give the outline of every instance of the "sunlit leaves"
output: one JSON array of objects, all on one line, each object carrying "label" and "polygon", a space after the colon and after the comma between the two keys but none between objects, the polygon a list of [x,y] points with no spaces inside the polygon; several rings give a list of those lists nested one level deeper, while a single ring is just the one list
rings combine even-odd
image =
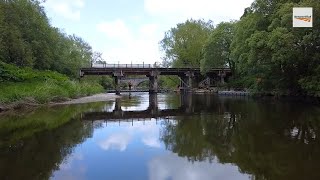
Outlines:
[{"label": "sunlit leaves", "polygon": [[211,68],[228,66],[232,69],[234,69],[234,64],[232,60],[230,55],[231,51],[230,48],[234,33],[234,24],[235,23],[232,22],[228,23],[221,23],[215,28],[206,42],[203,49],[204,53],[204,56],[201,62],[201,67],[202,71],[205,71]]},{"label": "sunlit leaves", "polygon": [[202,20],[196,20],[190,19],[192,20],[188,20],[184,23],[176,24],[178,25],[165,33],[165,37],[163,39],[160,43],[161,47],[165,54],[164,60],[164,64],[171,66],[178,67],[200,67],[200,61],[202,58],[202,49],[205,42],[209,36],[210,33],[213,28],[211,21],[206,22]]}]

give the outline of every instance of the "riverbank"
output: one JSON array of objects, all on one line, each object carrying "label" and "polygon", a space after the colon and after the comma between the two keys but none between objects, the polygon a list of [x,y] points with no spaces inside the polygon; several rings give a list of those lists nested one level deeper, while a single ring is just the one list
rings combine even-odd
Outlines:
[{"label": "riverbank", "polygon": [[104,92],[104,88],[98,83],[94,81],[86,81],[84,80],[80,82],[72,79],[62,74],[52,71],[41,71],[28,68],[21,68],[11,65],[3,63],[0,63],[0,112],[12,109],[18,109],[26,107],[30,107],[49,104],[59,102],[64,102],[76,98],[87,96]]},{"label": "riverbank", "polygon": [[34,99],[28,98],[24,100],[19,101],[6,104],[0,104],[0,113],[6,111],[8,111],[18,109],[22,109],[27,108],[25,109],[31,108],[35,108],[43,106],[51,106],[62,105],[81,104],[97,102],[102,102],[106,101],[115,100],[116,98],[120,98],[121,96],[116,95],[112,94],[100,93],[101,94],[97,94],[89,96],[81,97],[73,99],[67,98],[60,98],[59,101],[51,101],[45,104],[36,102]]}]

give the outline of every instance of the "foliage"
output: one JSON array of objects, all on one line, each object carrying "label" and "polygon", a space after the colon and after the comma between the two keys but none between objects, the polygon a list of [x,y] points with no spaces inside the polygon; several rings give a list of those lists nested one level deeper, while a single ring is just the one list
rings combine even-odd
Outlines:
[{"label": "foliage", "polygon": [[102,76],[99,80],[99,84],[105,88],[103,89],[112,89],[114,86],[114,81],[112,77],[106,76]]},{"label": "foliage", "polygon": [[51,79],[57,80],[60,81],[64,81],[68,80],[68,77],[66,76],[53,71],[45,71],[33,70],[30,68],[19,68],[13,65],[5,64],[7,63],[0,62],[0,82],[5,82],[9,81],[10,82],[22,82],[41,81]]},{"label": "foliage", "polygon": [[103,87],[96,82],[92,81],[86,81],[78,82],[70,80],[67,76],[57,73],[58,72],[33,70],[29,67],[25,68],[17,68],[16,66],[3,63],[0,62],[0,103],[6,103],[10,102],[27,100],[28,101],[33,101],[37,103],[44,103],[55,100],[59,99],[74,98],[89,95],[103,91]]},{"label": "foliage", "polygon": [[[1,117],[0,128],[1,139],[0,144],[1,151],[0,162],[0,177],[10,177],[10,179],[48,179],[52,178],[52,173],[60,168],[64,161],[72,152],[75,147],[91,136],[97,123],[89,123],[83,122],[79,119],[82,113],[86,112],[88,109],[95,110],[106,107],[106,103],[91,103],[93,104],[70,105],[71,106],[43,107],[31,112],[23,112],[20,114],[17,113],[5,115]],[[15,173],[17,169],[19,169],[19,173]]]},{"label": "foliage", "polygon": [[289,0],[285,1],[278,1],[256,0],[246,13],[237,24],[234,38],[231,47],[232,57],[236,60],[237,70],[240,79],[249,79],[246,77],[253,77],[250,83],[250,87],[258,91],[276,91],[282,94],[295,95],[307,94],[308,95],[319,96],[319,83],[320,79],[318,74],[320,38],[319,29],[320,24],[319,19],[314,18],[314,28],[292,28],[292,7],[313,7],[315,17],[319,16],[320,5],[316,1],[308,0],[293,1]]},{"label": "foliage", "polygon": [[103,89],[100,85],[95,83],[83,82],[79,83],[74,81],[66,80],[68,81],[60,81],[49,79],[50,80],[35,82],[13,83],[5,83],[0,85],[1,89],[0,90],[0,103],[6,103],[18,101],[24,101],[34,103],[46,103],[52,101],[60,100],[64,100],[68,98],[75,98],[95,94],[103,91]]},{"label": "foliage", "polygon": [[208,37],[213,28],[211,21],[206,22],[202,20],[195,20],[191,19],[183,23],[177,24],[177,26],[171,29],[165,33],[165,37],[163,39],[160,43],[162,49],[165,53],[164,62],[163,61],[164,66],[183,67],[200,67],[200,59],[202,59],[202,50],[204,43]]},{"label": "foliage", "polygon": [[159,85],[160,87],[165,89],[167,88],[172,89],[172,88],[176,89],[180,84],[180,81],[178,77],[176,76],[161,76],[159,79]]},{"label": "foliage", "polygon": [[[161,42],[161,46],[165,53],[164,64],[182,67],[187,66],[200,67],[204,73],[211,68],[227,65],[231,68],[233,75],[231,85],[235,85],[250,89],[257,92],[275,92],[286,95],[307,95],[320,97],[320,75],[319,77],[320,69],[320,18],[320,4],[315,0],[255,0],[250,7],[246,8],[243,15],[239,21],[233,22],[221,22],[214,30],[210,23],[206,23],[192,20],[185,23],[179,24],[166,33],[164,38]],[[292,28],[292,7],[313,7],[314,17],[313,24],[313,28]]]},{"label": "foliage", "polygon": [[226,65],[232,69],[234,74],[235,70],[235,64],[232,60],[230,56],[230,46],[233,38],[234,32],[234,23],[232,22],[222,22],[215,28],[207,40],[204,46],[203,52],[204,52],[203,58],[201,61],[201,70],[205,72],[206,71],[213,67],[222,67],[226,66]]},{"label": "foliage", "polygon": [[103,103],[98,103],[82,104],[63,106],[56,106],[55,108],[49,107],[41,107],[32,111],[23,111],[19,113],[11,113],[5,114],[1,116],[0,129],[0,133],[2,138],[3,138],[0,144],[0,148],[4,145],[11,145],[16,143],[24,139],[32,136],[37,133],[50,130],[55,129],[59,127],[73,119],[79,117],[79,114],[88,109],[88,108],[93,109],[101,108],[107,105],[104,101]]},{"label": "foliage", "polygon": [[50,70],[59,72],[71,77],[78,77],[78,69],[83,66],[89,66],[91,62],[92,50],[91,46],[81,38],[74,35],[69,36],[62,32],[58,29],[51,26],[47,17],[44,9],[41,5],[40,1],[34,0],[9,0],[5,1],[0,1],[0,61],[15,65],[21,67],[28,67],[40,70]]},{"label": "foliage", "polygon": [[[175,117],[170,121],[165,121],[161,130],[160,139],[165,145],[166,149],[172,151],[181,157],[187,158],[191,162],[197,162],[215,160],[221,163],[230,163],[236,165],[241,173],[251,174],[252,179],[301,179],[302,177],[306,179],[319,179],[319,174],[313,170],[320,159],[320,141],[319,137],[320,133],[320,110],[317,106],[305,103],[277,102],[266,100],[262,102],[239,98],[216,98],[213,96],[193,95],[191,109],[195,112],[191,114]],[[175,99],[180,99],[171,97],[170,100]]]}]

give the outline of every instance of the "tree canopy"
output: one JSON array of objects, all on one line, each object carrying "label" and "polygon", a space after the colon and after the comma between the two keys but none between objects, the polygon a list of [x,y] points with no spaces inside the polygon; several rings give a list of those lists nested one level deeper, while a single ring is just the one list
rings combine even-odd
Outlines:
[{"label": "tree canopy", "polygon": [[81,66],[89,66],[92,58],[92,49],[90,45],[81,38],[74,35],[67,35],[57,28],[51,26],[43,7],[41,6],[41,2],[37,0],[8,0],[4,1],[0,1],[0,61],[22,67],[29,67],[41,70],[53,70],[67,75],[71,77],[77,77],[78,73],[77,72]]},{"label": "tree canopy", "polygon": [[[182,67],[188,66],[199,67],[204,72],[211,68],[224,66],[228,66],[232,69],[233,77],[231,84],[259,92],[268,92],[289,95],[307,95],[320,97],[320,18],[320,3],[316,0],[255,0],[250,7],[246,8],[240,20],[220,23],[214,29],[211,21],[206,22],[193,20],[189,20],[166,32],[164,39],[160,43],[165,54],[164,59],[164,64]],[[292,25],[292,19],[293,7],[313,7],[313,28],[294,28]]]},{"label": "tree canopy", "polygon": [[204,53],[203,58],[201,61],[201,69],[204,71],[208,70],[211,67],[223,67],[227,65],[228,66],[232,69],[234,69],[235,64],[232,60],[230,54],[230,46],[233,38],[234,32],[234,23],[232,22],[224,22],[219,24],[211,34],[204,45],[203,50]]},{"label": "tree canopy", "polygon": [[161,40],[160,45],[165,54],[164,58],[163,58],[165,66],[182,67],[200,67],[200,61],[203,55],[202,50],[204,43],[209,36],[213,28],[212,21],[205,22],[204,20],[196,20],[190,19],[183,23],[177,24],[177,26],[173,28],[166,32],[164,38]]}]

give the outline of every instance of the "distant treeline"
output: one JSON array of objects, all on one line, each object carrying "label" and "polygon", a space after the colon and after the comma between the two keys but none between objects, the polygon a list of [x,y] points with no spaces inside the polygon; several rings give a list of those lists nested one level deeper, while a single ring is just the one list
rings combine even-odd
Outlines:
[{"label": "distant treeline", "polygon": [[[246,8],[241,18],[237,21],[223,22],[214,27],[213,21],[195,20],[191,19],[179,24],[175,27],[166,32],[164,37],[160,44],[165,54],[163,65],[167,66],[182,67],[201,67],[203,72],[213,67],[227,66],[231,68],[234,76],[229,82],[229,86],[243,88],[247,88],[255,92],[265,92],[282,95],[304,95],[320,97],[320,4],[318,0],[255,0],[250,7]],[[313,28],[293,28],[292,19],[293,7],[313,7]]]},{"label": "distant treeline", "polygon": [[56,71],[71,77],[78,77],[78,69],[82,66],[88,66],[91,62],[93,54],[91,46],[81,38],[74,35],[67,35],[59,29],[51,26],[44,9],[38,0],[0,0],[0,61],[22,67],[30,67],[39,70],[49,70]]}]

